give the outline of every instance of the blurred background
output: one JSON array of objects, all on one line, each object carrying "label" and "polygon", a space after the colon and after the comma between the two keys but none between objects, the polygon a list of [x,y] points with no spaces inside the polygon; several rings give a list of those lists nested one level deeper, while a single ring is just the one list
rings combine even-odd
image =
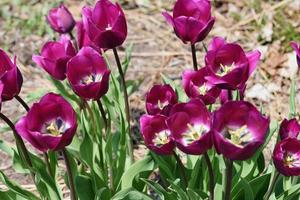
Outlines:
[{"label": "blurred background", "polygon": [[[237,42],[247,51],[258,49],[262,52],[262,59],[255,73],[251,78],[247,87],[246,99],[259,106],[263,105],[266,113],[273,119],[281,120],[287,116],[288,110],[290,83],[290,77],[297,76],[298,72],[295,56],[289,44],[293,40],[300,42],[300,0],[212,0],[213,10],[213,15],[217,18],[214,27],[203,43],[208,44],[211,38],[215,36],[221,36],[226,37],[228,41]],[[171,11],[175,0],[119,0],[125,10],[128,22],[129,36],[124,46],[133,45],[132,60],[127,73],[127,80],[137,81],[140,85],[137,91],[130,97],[132,112],[132,120],[134,124],[134,131],[137,142],[139,134],[137,122],[139,117],[144,111],[144,96],[147,90],[155,83],[162,83],[161,74],[180,83],[181,74],[184,69],[192,69],[191,53],[188,45],[184,45],[174,34],[172,29],[165,21],[160,12],[166,10]],[[54,89],[47,77],[47,73],[33,63],[31,59],[32,55],[38,53],[45,42],[53,39],[57,36],[46,23],[45,17],[49,9],[63,2],[70,10],[77,20],[81,18],[81,10],[84,5],[93,5],[94,1],[67,0],[63,1],[53,0],[0,0],[0,48],[8,51],[11,56],[16,55],[18,59],[18,65],[23,74],[24,84],[20,96],[31,102],[45,93]],[[2,111],[10,117],[17,120],[24,112],[16,102],[12,101],[2,106]],[[0,168],[11,177],[18,179],[18,175],[13,172],[10,167],[11,163],[5,155],[0,153],[1,158]],[[198,63],[204,64],[204,52],[202,44],[198,44],[197,49]],[[10,132],[0,131],[0,141],[5,140],[14,144]],[[300,101],[300,94],[297,92],[297,105]],[[122,49],[120,55],[124,57],[124,48]],[[25,185],[28,180],[22,179],[23,180]],[[116,65],[112,59],[112,66]]]}]

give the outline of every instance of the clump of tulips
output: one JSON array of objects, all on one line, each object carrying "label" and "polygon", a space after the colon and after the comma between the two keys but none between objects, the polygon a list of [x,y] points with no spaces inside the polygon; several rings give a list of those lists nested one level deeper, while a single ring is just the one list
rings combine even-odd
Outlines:
[{"label": "clump of tulips", "polygon": [[[213,37],[206,48],[204,40],[213,27],[215,19],[211,14],[211,2],[207,0],[176,0],[172,16],[164,11],[163,15],[183,43],[190,44],[194,68],[183,71],[181,86],[164,76],[164,84],[154,85],[146,95],[146,114],[140,117],[140,130],[145,144],[150,150],[143,159],[135,160],[131,134],[131,121],[128,97],[133,91],[128,88],[125,77],[130,58],[131,48],[127,48],[125,61],[120,60],[117,48],[123,44],[127,35],[127,24],[124,12],[118,3],[114,3],[108,0],[99,0],[94,7],[85,6],[82,10],[82,19],[77,21],[63,4],[50,10],[46,19],[53,30],[59,34],[58,40],[45,42],[39,54],[32,56],[33,61],[49,74],[49,78],[57,88],[56,93],[48,93],[30,107],[19,95],[22,85],[22,75],[17,66],[16,56],[12,61],[5,51],[0,50],[0,83],[1,103],[15,98],[28,112],[15,123],[1,112],[0,117],[12,130],[17,145],[10,146],[2,140],[0,144],[0,149],[12,157],[14,170],[30,175],[35,186],[34,192],[25,189],[10,179],[0,169],[0,181],[6,186],[5,190],[0,189],[0,199],[26,199],[35,200],[42,199],[61,200],[69,196],[71,200],[110,199],[114,200],[127,199],[133,200],[166,199],[194,200],[203,199],[235,199],[300,199],[300,193],[300,144],[299,138],[300,126],[297,120],[295,97],[296,92],[294,76],[292,77],[290,111],[289,118],[283,120],[279,128],[275,121],[271,121],[262,110],[244,99],[248,79],[257,68],[261,55],[258,50],[246,51],[238,43],[227,41],[221,37]],[[272,158],[266,160],[263,151],[277,131],[279,138],[275,145]],[[205,66],[200,67],[197,62],[196,49],[199,42],[203,42],[205,52]],[[114,56],[117,72],[110,66],[106,55],[111,50]],[[297,60],[300,67],[300,49],[296,42],[290,43],[297,55]],[[65,185],[69,190],[68,194],[63,193]],[[29,146],[35,147],[36,151],[29,151]],[[72,31],[76,27],[76,36]],[[60,178],[66,180],[61,184]]]}]

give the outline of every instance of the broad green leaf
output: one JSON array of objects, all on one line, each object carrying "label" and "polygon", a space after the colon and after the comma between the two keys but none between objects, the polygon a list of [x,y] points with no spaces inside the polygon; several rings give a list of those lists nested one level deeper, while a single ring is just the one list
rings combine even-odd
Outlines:
[{"label": "broad green leaf", "polygon": [[138,191],[132,188],[128,188],[124,190],[122,190],[115,195],[113,196],[111,200],[153,200],[150,197],[145,194]]},{"label": "broad green leaf", "polygon": [[91,199],[91,200],[95,198],[95,194],[93,190],[93,187],[91,179],[88,176],[78,175],[75,178],[75,186],[78,196],[80,200],[87,200]]}]

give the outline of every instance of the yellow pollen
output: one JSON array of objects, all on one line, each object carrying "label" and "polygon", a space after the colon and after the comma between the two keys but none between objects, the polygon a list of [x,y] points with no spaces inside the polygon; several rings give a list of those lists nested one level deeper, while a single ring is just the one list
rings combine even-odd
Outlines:
[{"label": "yellow pollen", "polygon": [[168,130],[164,130],[160,132],[155,134],[155,138],[153,139],[153,143],[159,147],[160,147],[170,142],[170,137],[169,139],[170,133]]},{"label": "yellow pollen", "polygon": [[59,130],[55,122],[51,122],[46,128],[47,131],[53,135],[56,136],[60,135],[61,131],[60,128]]},{"label": "yellow pollen", "polygon": [[226,75],[227,73],[231,71],[234,67],[235,63],[230,64],[232,65],[226,65],[220,64],[220,68],[217,73],[217,75],[222,76]]},{"label": "yellow pollen", "polygon": [[199,94],[202,95],[206,95],[207,89],[208,89],[205,83],[203,85],[199,87]]},{"label": "yellow pollen", "polygon": [[232,129],[228,128],[227,130],[230,136],[230,140],[235,144],[239,146],[244,146],[242,145],[246,144],[252,140],[253,138],[246,125],[243,126],[237,129]]},{"label": "yellow pollen", "polygon": [[295,155],[287,153],[285,153],[284,159],[283,161],[285,166],[288,167],[299,167],[300,165],[300,161]]},{"label": "yellow pollen", "polygon": [[192,143],[197,140],[199,140],[202,134],[207,131],[207,127],[202,124],[200,124],[194,125],[194,126],[188,123],[187,125],[189,130],[188,132],[182,134],[184,140],[187,145],[191,144]]}]

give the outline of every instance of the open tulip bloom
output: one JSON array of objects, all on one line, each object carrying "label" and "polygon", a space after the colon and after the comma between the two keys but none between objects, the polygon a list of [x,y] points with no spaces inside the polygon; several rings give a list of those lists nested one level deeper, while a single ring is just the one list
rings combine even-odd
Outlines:
[{"label": "open tulip bloom", "polygon": [[173,140],[175,141],[177,147],[182,151],[188,154],[200,155],[208,150],[212,145],[210,129],[211,131],[211,125],[210,114],[205,105],[201,100],[197,99],[193,99],[187,103],[180,103],[174,106],[171,111],[170,117],[167,121],[168,126],[171,132]]},{"label": "open tulip bloom", "polygon": [[64,98],[59,95],[52,93],[50,93],[41,98],[41,100],[37,103],[33,104],[33,105],[25,117],[21,118],[16,125],[16,129],[20,136],[29,142],[33,146],[42,152],[46,152],[50,150],[54,151],[63,149],[66,146],[70,144],[76,131],[77,125],[77,119],[76,114],[72,107]]},{"label": "open tulip bloom", "polygon": [[207,80],[214,84],[223,89],[238,89],[243,88],[250,75],[253,73],[260,58],[260,52],[256,50],[248,53],[244,52],[241,46],[235,43],[227,43],[223,38],[219,37],[215,37],[209,45],[207,55],[206,53],[205,59],[206,65],[211,72],[211,75],[207,77]]},{"label": "open tulip bloom", "polygon": [[173,12],[173,16],[172,16],[166,12],[163,12],[163,15],[169,24],[173,27],[176,34],[184,43],[191,42],[189,43],[194,44],[205,39],[205,38],[213,27],[215,20],[215,18],[211,16],[211,6],[210,1],[206,0],[177,0],[174,7]]},{"label": "open tulip bloom", "polygon": [[243,101],[229,101],[222,105],[222,107],[214,113],[213,124],[213,135],[214,145],[217,152],[232,160],[244,160],[249,159],[264,142],[266,135],[268,131],[269,123],[269,119],[265,117],[251,104],[247,102]]},{"label": "open tulip bloom", "polygon": [[[33,55],[32,60],[48,74],[53,82],[57,93],[47,93],[38,100],[34,99],[38,94],[31,89],[30,99],[36,102],[29,106],[21,97],[20,93],[23,81],[21,73],[17,66],[16,60],[0,49],[0,118],[11,130],[15,146],[0,138],[0,153],[9,156],[13,163],[12,168],[29,176],[36,188],[28,190],[10,179],[0,166],[0,199],[61,200],[65,199],[76,200],[164,199],[193,200],[203,199],[214,200],[267,200],[271,199],[292,200],[300,199],[300,177],[300,125],[296,108],[297,87],[295,79],[292,79],[289,118],[284,119],[278,127],[278,122],[264,115],[264,103],[259,109],[246,100],[248,80],[255,70],[261,57],[259,50],[246,51],[236,42],[229,42],[218,36],[214,36],[207,47],[204,40],[211,30],[215,22],[212,12],[212,0],[176,0],[172,15],[164,11],[163,16],[173,28],[176,35],[184,44],[190,44],[192,65],[173,77],[181,77],[182,81],[165,76],[162,83],[151,85],[145,96],[145,109],[131,107],[130,95],[138,92],[140,82],[136,80],[127,80],[131,49],[127,48],[124,54],[118,54],[119,46],[124,44],[127,37],[127,22],[121,6],[113,0],[98,0],[93,8],[86,5],[82,8],[81,17],[75,20],[69,10],[62,4],[50,10],[47,16],[47,21],[58,37],[44,44],[38,55]],[[27,112],[15,122],[4,114],[15,105],[8,101],[14,98]],[[202,42],[206,53],[202,58],[203,64],[201,68],[197,61],[201,54],[197,54],[197,42]],[[300,52],[299,41],[290,43],[295,52],[300,67]],[[146,111],[139,117],[139,129],[142,143],[137,134],[136,114],[142,110]],[[110,64],[111,52],[116,61]],[[273,151],[272,157],[266,156],[269,150]],[[61,156],[65,161],[65,165],[61,165]],[[29,151],[31,146],[39,151]],[[61,182],[67,176],[67,181]]]},{"label": "open tulip bloom", "polygon": [[100,99],[108,90],[110,70],[107,67],[106,63],[104,59],[97,51],[90,47],[83,47],[76,56],[75,56],[68,62],[67,67],[67,77],[70,84],[75,93],[82,98],[87,100],[91,99],[96,100]]},{"label": "open tulip bloom", "polygon": [[178,103],[178,98],[176,93],[170,85],[154,85],[151,89],[146,95],[146,105],[147,113],[151,115],[160,114],[162,114],[168,116],[169,113],[174,104]]},{"label": "open tulip bloom", "polygon": [[88,7],[84,7],[82,12],[83,16],[83,21],[84,27],[88,35],[92,42],[94,42],[96,46],[100,48],[107,49],[111,49],[121,45],[125,40],[127,36],[127,25],[125,15],[122,9],[118,3],[114,4],[108,0],[99,0],[96,4],[94,8]]}]

